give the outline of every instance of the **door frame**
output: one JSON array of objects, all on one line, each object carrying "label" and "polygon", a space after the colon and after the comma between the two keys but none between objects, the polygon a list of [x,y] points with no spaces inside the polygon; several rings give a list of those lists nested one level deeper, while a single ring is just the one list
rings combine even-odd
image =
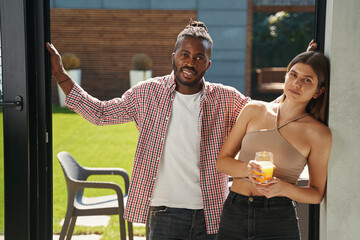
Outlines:
[{"label": "door frame", "polygon": [[[325,37],[326,13],[326,4],[327,0],[315,0],[315,11],[314,34],[314,41],[319,44],[316,50],[321,52],[324,53]],[[309,240],[316,240],[320,239],[320,204],[309,204]],[[326,123],[328,120],[328,111],[329,107],[327,102],[326,112],[325,113]],[[329,89],[326,89],[328,97],[329,95]]]},{"label": "door frame", "polygon": [[31,1],[21,0],[0,0],[1,12],[3,84],[4,102],[14,101],[15,96],[22,96],[22,111],[14,108],[3,108],[4,148],[4,181],[5,239],[52,239],[52,130],[51,107],[51,78],[49,58],[45,48],[45,42],[50,40],[50,5],[49,0],[35,0]]}]

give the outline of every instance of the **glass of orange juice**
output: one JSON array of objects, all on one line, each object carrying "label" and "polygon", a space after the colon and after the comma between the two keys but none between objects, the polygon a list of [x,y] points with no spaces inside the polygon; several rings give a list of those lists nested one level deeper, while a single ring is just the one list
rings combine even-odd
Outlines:
[{"label": "glass of orange juice", "polygon": [[275,167],[273,157],[273,153],[271,152],[266,151],[262,151],[260,152],[256,152],[255,157],[255,163],[261,166],[261,170],[264,172],[262,174],[258,173],[256,174],[263,176],[263,178],[257,178],[255,179],[261,183],[267,183],[268,180],[272,179],[274,167]]}]

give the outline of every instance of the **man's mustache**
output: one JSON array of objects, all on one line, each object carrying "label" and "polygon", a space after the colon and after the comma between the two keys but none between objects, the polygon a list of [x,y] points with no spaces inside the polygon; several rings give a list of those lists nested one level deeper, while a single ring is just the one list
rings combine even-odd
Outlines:
[{"label": "man's mustache", "polygon": [[195,68],[186,66],[184,67],[183,68],[182,66],[181,71],[184,69],[188,69],[196,73],[197,75],[197,72]]}]

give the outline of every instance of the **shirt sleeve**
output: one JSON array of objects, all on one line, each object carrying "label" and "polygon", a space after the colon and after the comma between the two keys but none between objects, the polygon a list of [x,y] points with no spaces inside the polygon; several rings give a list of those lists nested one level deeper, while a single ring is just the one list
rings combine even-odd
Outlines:
[{"label": "shirt sleeve", "polygon": [[133,109],[135,105],[131,94],[132,90],[131,89],[124,93],[124,95],[120,98],[116,98],[106,101],[102,101],[90,95],[78,85],[74,83],[74,86],[70,92],[66,97],[66,101],[65,102],[68,108],[79,114],[84,118],[95,125],[101,126],[106,125],[110,125],[123,123],[128,122],[133,120],[134,116],[130,113],[129,109]]},{"label": "shirt sleeve", "polygon": [[245,105],[251,101],[251,98],[249,97],[244,96],[244,95],[236,90],[235,93],[235,105],[236,119],[238,115],[245,106]]}]

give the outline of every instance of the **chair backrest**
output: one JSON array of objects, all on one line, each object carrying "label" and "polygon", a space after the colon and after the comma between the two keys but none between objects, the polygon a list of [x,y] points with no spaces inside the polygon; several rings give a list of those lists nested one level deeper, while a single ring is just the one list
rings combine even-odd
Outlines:
[{"label": "chair backrest", "polygon": [[256,69],[257,77],[257,88],[256,88],[259,93],[282,93],[283,91],[286,72],[287,68],[285,67],[272,67],[268,68],[262,68]]},{"label": "chair backrest", "polygon": [[275,82],[282,83],[285,81],[285,77],[287,70],[287,68],[285,67],[270,67],[266,68],[262,68],[256,69],[256,72],[258,76],[258,81],[260,84],[263,83],[273,83]]},{"label": "chair backrest", "polygon": [[62,167],[65,177],[71,180],[86,180],[87,176],[84,169],[68,152],[63,151],[59,153],[58,153],[57,157]]},{"label": "chair backrest", "polygon": [[68,193],[68,201],[73,201],[74,195],[78,202],[82,202],[81,201],[84,191],[84,189],[79,189],[77,190],[75,181],[78,180],[86,180],[88,176],[86,173],[85,169],[74,159],[72,155],[65,151],[63,151],[59,153],[58,152],[57,157],[64,172]]}]

